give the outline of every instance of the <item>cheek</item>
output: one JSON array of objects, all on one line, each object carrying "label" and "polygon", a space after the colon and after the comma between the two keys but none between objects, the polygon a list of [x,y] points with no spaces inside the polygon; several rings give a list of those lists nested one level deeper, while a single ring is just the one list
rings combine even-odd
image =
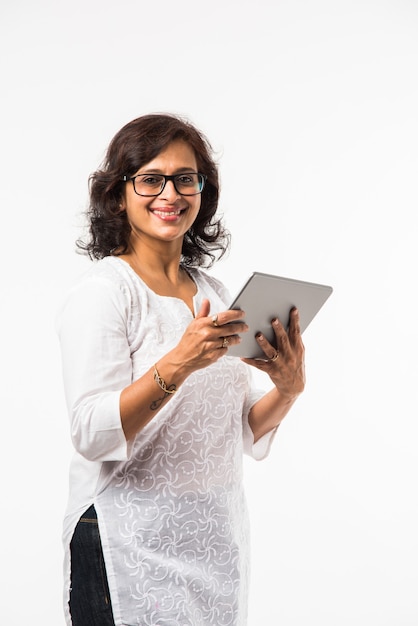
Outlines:
[{"label": "cheek", "polygon": [[120,204],[121,212],[126,212],[128,219],[133,218],[140,217],[149,207],[150,202],[149,201],[150,199],[143,198],[138,196],[133,197],[128,194],[124,195],[126,196],[122,196]]},{"label": "cheek", "polygon": [[194,206],[194,207],[196,214],[200,211],[201,205],[201,197],[200,195],[196,197],[196,202]]}]

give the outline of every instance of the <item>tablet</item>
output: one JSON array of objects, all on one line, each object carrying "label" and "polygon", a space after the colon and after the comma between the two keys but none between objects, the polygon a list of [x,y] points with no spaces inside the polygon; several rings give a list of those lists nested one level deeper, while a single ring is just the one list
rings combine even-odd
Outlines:
[{"label": "tablet", "polygon": [[275,347],[274,332],[271,325],[272,318],[278,317],[286,329],[289,319],[289,312],[295,306],[299,309],[301,333],[303,333],[334,290],[330,286],[321,284],[308,282],[259,272],[254,272],[248,279],[230,305],[228,309],[240,309],[246,312],[245,320],[251,329],[241,335],[242,339],[240,344],[229,347],[227,356],[233,356],[255,358],[267,358],[256,342],[255,335],[259,332],[263,333],[267,340]]}]

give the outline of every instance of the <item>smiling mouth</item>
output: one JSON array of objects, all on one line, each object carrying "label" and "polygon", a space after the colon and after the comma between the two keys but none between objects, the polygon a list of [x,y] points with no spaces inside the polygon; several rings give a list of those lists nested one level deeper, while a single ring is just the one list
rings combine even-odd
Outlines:
[{"label": "smiling mouth", "polygon": [[177,216],[178,216],[186,209],[179,209],[177,210],[168,211],[164,210],[152,210],[152,213],[162,217]]}]

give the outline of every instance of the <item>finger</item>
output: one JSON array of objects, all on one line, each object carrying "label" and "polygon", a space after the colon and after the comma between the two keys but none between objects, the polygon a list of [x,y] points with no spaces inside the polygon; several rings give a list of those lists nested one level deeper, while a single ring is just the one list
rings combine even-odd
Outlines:
[{"label": "finger", "polygon": [[294,345],[300,338],[301,333],[300,330],[300,317],[298,309],[296,307],[291,310],[290,314],[289,325],[289,330],[288,334],[291,342]]},{"label": "finger", "polygon": [[270,361],[261,359],[262,358],[250,358],[242,357],[241,360],[242,361],[247,364],[256,368],[261,371],[268,373],[268,372],[270,368]]},{"label": "finger", "polygon": [[198,312],[196,315],[196,319],[208,316],[210,311],[210,304],[209,300],[205,298],[206,299],[203,299],[202,303]]},{"label": "finger", "polygon": [[225,311],[223,314],[223,319],[224,323],[231,323],[231,322],[243,320],[244,317],[245,319],[245,313],[246,312],[241,309],[232,309]]},{"label": "finger", "polygon": [[220,347],[221,349],[225,349],[227,350],[230,344],[230,341],[228,337],[221,337],[222,342]]},{"label": "finger", "polygon": [[239,322],[240,320],[245,321],[243,319],[245,316],[245,312],[239,309],[235,310],[231,310],[223,311],[212,316],[211,320],[214,326],[222,326],[228,324],[229,326],[233,322]]},{"label": "finger", "polygon": [[289,338],[285,328],[278,318],[272,319],[272,325],[275,335],[277,349],[281,352],[287,352],[290,347],[289,342]]},{"label": "finger", "polygon": [[259,345],[263,351],[265,355],[267,361],[272,361],[276,356],[278,354],[275,348],[271,344],[265,337],[262,333],[257,333],[256,340]]}]

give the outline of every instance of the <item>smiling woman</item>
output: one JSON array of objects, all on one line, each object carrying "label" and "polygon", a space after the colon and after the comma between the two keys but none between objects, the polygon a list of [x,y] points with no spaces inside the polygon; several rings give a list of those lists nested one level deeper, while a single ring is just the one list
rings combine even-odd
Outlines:
[{"label": "smiling woman", "polygon": [[[261,361],[228,356],[228,348],[240,342],[240,334],[248,331],[243,312],[228,309],[229,296],[223,284],[202,270],[226,251],[229,237],[216,213],[218,197],[218,174],[207,139],[189,123],[172,115],[149,115],[128,123],[112,140],[103,167],[90,177],[90,238],[77,244],[97,262],[65,298],[57,320],[67,404],[75,453],[71,469],[70,493],[64,527],[65,565],[65,608],[67,625],[180,624],[184,626],[245,626],[247,617],[248,559],[247,518],[242,476],[242,452],[259,459],[266,457],[277,428],[304,387],[304,353],[297,310],[292,312],[288,332],[274,320],[275,347],[260,335],[257,339],[267,358]],[[274,384],[268,393],[253,388],[250,365],[266,372]]]},{"label": "smiling woman", "polygon": [[[146,169],[142,168],[130,179],[133,184],[127,183],[122,193],[121,210],[126,212],[128,222],[131,229],[130,248],[124,258],[129,262],[131,257],[135,256],[135,245],[143,246],[147,240],[149,246],[157,245],[155,240],[160,241],[164,247],[164,242],[170,241],[177,250],[177,256],[181,255],[184,236],[193,225],[199,212],[203,185],[193,186],[193,176],[199,181],[199,176],[195,154],[190,145],[180,138],[173,141],[154,159],[147,164]],[[186,194],[182,193],[185,188]]]},{"label": "smiling woman", "polygon": [[[123,127],[115,136],[109,146],[103,166],[90,177],[90,206],[88,215],[91,238],[87,243],[80,240],[77,244],[93,258],[99,259],[109,255],[127,252],[131,228],[125,212],[121,210],[121,198],[123,190],[130,186],[139,191],[141,196],[148,195],[139,190],[137,173],[168,174],[166,171],[150,170],[150,165],[158,155],[167,149],[170,143],[181,141],[192,151],[188,155],[191,164],[183,163],[183,172],[194,172],[198,171],[201,197],[201,209],[195,223],[184,238],[182,250],[182,262],[186,264],[202,263],[206,258],[206,265],[211,265],[217,257],[222,256],[227,249],[229,236],[224,229],[221,221],[216,215],[219,193],[219,180],[217,167],[212,158],[210,144],[204,135],[196,130],[188,121],[176,116],[151,114],[134,120]],[[124,184],[132,180],[132,185]]]}]

